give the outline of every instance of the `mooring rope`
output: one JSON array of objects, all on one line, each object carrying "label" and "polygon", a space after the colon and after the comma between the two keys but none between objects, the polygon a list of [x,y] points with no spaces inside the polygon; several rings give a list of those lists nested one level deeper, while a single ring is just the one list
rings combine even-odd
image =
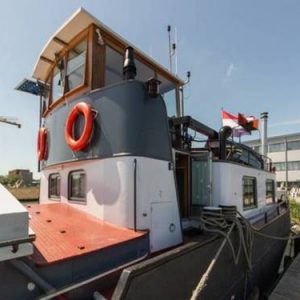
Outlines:
[{"label": "mooring rope", "polygon": [[[194,290],[192,294],[191,300],[196,300],[207,284],[210,274],[215,264],[227,242],[230,248],[233,258],[234,264],[238,264],[243,249],[244,256],[246,260],[248,269],[247,272],[252,271],[252,259],[253,249],[254,235],[258,235],[270,239],[286,241],[292,239],[292,240],[300,238],[300,235],[289,236],[283,237],[266,234],[261,232],[256,228],[237,210],[233,210],[228,213],[230,214],[225,214],[218,212],[204,212],[200,218],[202,225],[204,231],[220,234],[224,239],[217,252]],[[238,233],[238,247],[236,251],[230,238],[230,236],[234,228],[236,228]]]}]

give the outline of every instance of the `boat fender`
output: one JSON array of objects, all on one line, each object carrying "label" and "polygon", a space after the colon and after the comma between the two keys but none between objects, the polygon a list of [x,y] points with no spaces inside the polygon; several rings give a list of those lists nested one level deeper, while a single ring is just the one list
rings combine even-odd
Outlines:
[{"label": "boat fender", "polygon": [[37,152],[39,161],[44,160],[46,159],[47,155],[47,135],[48,137],[47,129],[43,127],[41,127],[38,132],[37,147]]},{"label": "boat fender", "polygon": [[[73,107],[67,119],[65,127],[65,139],[70,149],[77,152],[85,148],[89,142],[92,134],[93,128],[93,111],[90,105],[84,102],[80,102]],[[73,137],[73,129],[74,125],[80,114],[83,114],[84,118],[84,127],[81,135],[76,141]]]}]

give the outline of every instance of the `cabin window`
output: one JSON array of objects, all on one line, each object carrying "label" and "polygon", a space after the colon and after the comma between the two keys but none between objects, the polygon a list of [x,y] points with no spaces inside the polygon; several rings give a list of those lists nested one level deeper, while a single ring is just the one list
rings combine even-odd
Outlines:
[{"label": "cabin window", "polygon": [[105,66],[105,85],[110,85],[119,82],[123,80],[123,56],[118,52],[106,45],[105,50],[105,57],[106,61]]},{"label": "cabin window", "polygon": [[243,204],[244,210],[250,208],[256,207],[257,205],[257,195],[256,178],[254,177],[243,176]]},{"label": "cabin window", "polygon": [[249,165],[254,167],[257,168],[262,168],[262,163],[259,158],[251,153],[249,153]]},{"label": "cabin window", "polygon": [[69,190],[69,197],[67,197],[71,200],[78,201],[85,201],[86,199],[86,175],[84,171],[82,170],[76,170],[78,171],[73,171],[69,173],[69,180],[68,184]]},{"label": "cabin window", "polygon": [[52,199],[56,199],[60,198],[60,194],[61,178],[59,173],[52,173],[54,174],[50,174],[48,180],[48,197]]},{"label": "cabin window", "polygon": [[52,101],[54,102],[56,101],[63,96],[64,90],[64,61],[62,60],[61,59],[55,67],[53,72],[52,85]]},{"label": "cabin window", "polygon": [[86,52],[87,54],[87,39],[84,39],[73,48],[69,51],[68,56],[67,68],[66,79],[66,92],[70,91],[79,86],[84,84],[85,76]]},{"label": "cabin window", "polygon": [[42,113],[44,113],[47,109],[51,103],[50,102],[50,87],[49,80],[48,80],[44,87],[44,89],[42,97]]},{"label": "cabin window", "polygon": [[167,92],[162,95],[166,106],[167,111],[167,115],[170,117],[178,115],[176,113],[176,90],[174,89]]},{"label": "cabin window", "polygon": [[275,184],[274,180],[268,179],[266,181],[266,202],[269,203],[275,202]]},{"label": "cabin window", "polygon": [[137,59],[135,59],[136,69],[137,72],[136,79],[142,81],[142,82],[146,82],[150,79],[154,77],[155,77],[155,75],[154,70],[149,67]]}]

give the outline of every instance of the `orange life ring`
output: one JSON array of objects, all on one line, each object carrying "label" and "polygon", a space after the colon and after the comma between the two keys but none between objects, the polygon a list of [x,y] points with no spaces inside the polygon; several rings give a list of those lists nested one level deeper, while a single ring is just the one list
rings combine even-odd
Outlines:
[{"label": "orange life ring", "polygon": [[48,132],[47,134],[47,129],[43,127],[42,126],[39,130],[38,134],[37,147],[37,152],[39,161],[44,160],[46,159],[47,153],[47,138]]},{"label": "orange life ring", "polygon": [[[65,129],[65,138],[68,145],[73,151],[79,151],[85,148],[89,142],[92,133],[93,127],[93,114],[92,109],[90,105],[84,102],[79,102],[81,103],[76,104],[71,111],[67,119]],[[73,137],[73,126],[80,114],[83,114],[85,123],[84,126],[83,131],[79,139],[75,140]]]}]

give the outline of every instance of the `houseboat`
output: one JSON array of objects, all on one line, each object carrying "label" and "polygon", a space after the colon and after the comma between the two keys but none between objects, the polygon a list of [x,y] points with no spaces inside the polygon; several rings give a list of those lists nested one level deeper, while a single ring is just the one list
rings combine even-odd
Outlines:
[{"label": "houseboat", "polygon": [[[84,9],[79,9],[50,39],[42,51],[34,68],[33,77],[41,99],[41,119],[38,134],[38,157],[41,174],[40,203],[23,207],[1,186],[0,217],[0,299],[247,299],[255,291],[263,293],[276,277],[286,242],[277,237],[288,237],[290,227],[289,210],[285,203],[277,201],[275,188],[276,180],[271,164],[261,155],[231,139],[231,128],[227,127],[215,130],[184,114],[183,95],[185,81],[177,77],[103,24]],[[205,143],[199,146],[195,138],[197,133],[205,137]]]}]

